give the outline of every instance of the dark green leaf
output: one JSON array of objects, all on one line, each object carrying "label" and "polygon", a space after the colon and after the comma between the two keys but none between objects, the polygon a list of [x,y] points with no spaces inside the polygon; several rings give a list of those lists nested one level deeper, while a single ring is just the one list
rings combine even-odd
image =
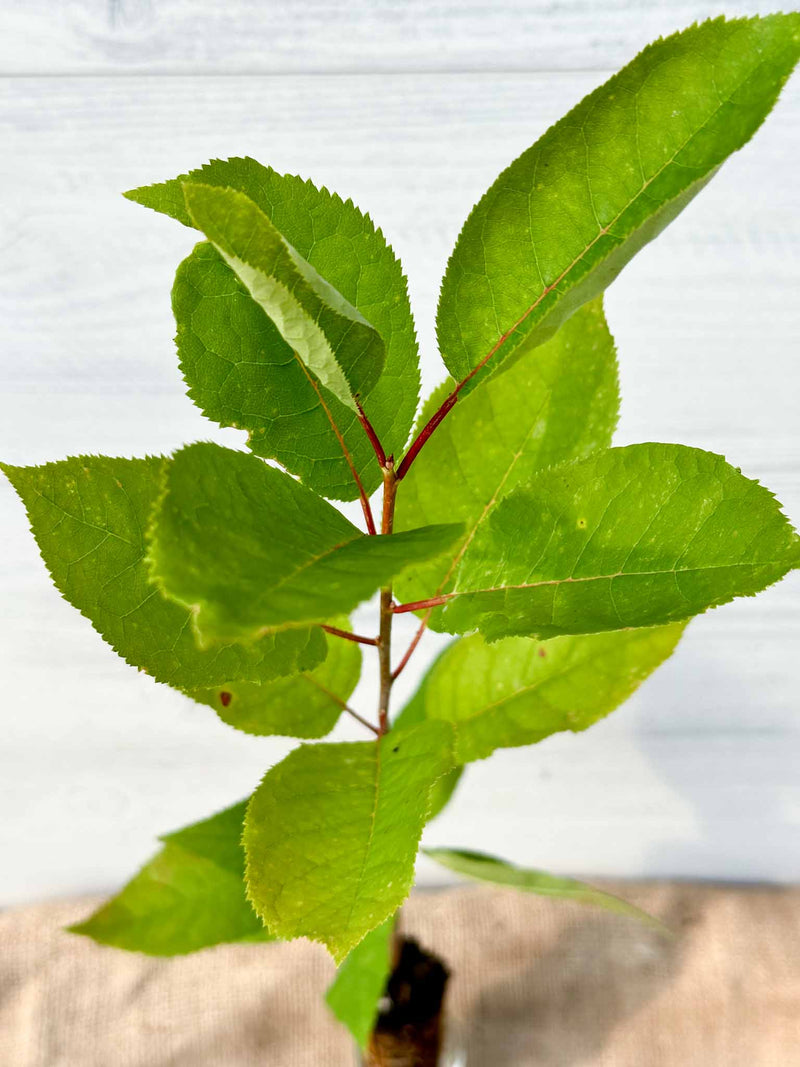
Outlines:
[{"label": "dark green leaf", "polygon": [[[495,504],[529,479],[537,470],[608,447],[618,416],[619,398],[614,344],[604,318],[601,297],[579,310],[548,343],[534,351],[525,346],[522,358],[475,393],[459,401],[414,461],[398,495],[395,529],[402,530],[433,522],[462,521],[466,532],[448,555],[413,569],[396,583],[397,596],[406,602],[423,599],[451,589],[453,576],[461,557]],[[429,408],[437,408],[444,398],[437,389]]]},{"label": "dark green leaf", "polygon": [[254,644],[221,643],[211,651],[200,650],[195,643],[189,610],[165,598],[149,580],[144,560],[144,532],[160,489],[160,480],[168,461],[158,457],[132,460],[86,455],[36,467],[1,466],[25,504],[32,529],[49,572],[62,595],[89,619],[95,628],[125,660],[161,681],[180,688],[215,685],[241,679],[260,681],[314,667],[325,657],[325,637],[317,628],[268,635]]},{"label": "dark green leaf", "polygon": [[206,415],[218,423],[248,431],[248,446],[258,455],[278,461],[316,491],[336,499],[354,499],[359,493],[353,470],[359,474],[368,494],[376,488],[381,477],[373,448],[355,412],[324,387],[306,367],[214,247],[205,243],[198,245],[178,269],[173,290],[173,308],[178,327],[176,338],[181,368],[191,397]]},{"label": "dark green leaf", "polygon": [[535,635],[544,638],[571,633],[589,633],[680,621],[740,596],[760,591],[800,564],[800,541],[770,492],[714,454],[680,445],[643,444],[599,452],[590,458],[542,471],[496,506],[462,558],[453,593],[444,607],[442,627],[460,633],[477,628],[490,640],[512,635]]},{"label": "dark green leaf", "polygon": [[671,932],[660,921],[647,913],[619,898],[574,879],[554,876],[542,871],[517,867],[498,858],[482,853],[464,850],[441,848],[425,848],[424,854],[451,870],[473,880],[511,888],[544,896],[570,900],[578,903],[597,907],[641,921],[666,933]]},{"label": "dark green leaf", "polygon": [[608,633],[559,637],[543,643],[527,638],[509,638],[488,646],[478,633],[455,642],[439,657],[425,679],[422,700],[426,718],[450,721],[455,731],[454,754],[457,762],[465,763],[488,756],[498,748],[534,744],[561,730],[582,731],[618,707],[673,651],[685,626],[679,623],[668,626],[615,631]]},{"label": "dark green leaf", "polygon": [[250,296],[272,321],[283,339],[311,373],[346,406],[356,411],[355,397],[366,397],[381,375],[385,356],[383,341],[378,333],[350,303],[293,250],[266,215],[243,193],[217,186],[189,182],[183,187],[187,208],[194,223],[208,238],[246,288]]},{"label": "dark green leaf", "polygon": [[504,363],[527,338],[529,345],[544,342],[575,309],[607,287],[633,255],[679,214],[728,156],[748,141],[771,109],[800,55],[800,14],[708,21],[649,45],[634,60],[575,107],[500,175],[470,214],[453,251],[443,283],[437,321],[440,348],[448,370],[459,381],[481,367],[466,389]]},{"label": "dark green leaf", "polygon": [[348,1028],[360,1047],[365,1050],[377,1017],[380,999],[384,992],[391,968],[390,963],[391,940],[394,921],[393,917],[370,932],[349,954],[339,968],[336,977],[326,992],[326,1000],[334,1015]]},{"label": "dark green leaf", "polygon": [[249,803],[244,832],[249,898],[272,932],[283,938],[305,937],[325,943],[339,963],[364,937],[396,911],[411,888],[419,838],[429,813],[431,784],[452,767],[452,730],[443,722],[426,722],[407,731],[386,734],[379,742],[302,745],[268,772]]},{"label": "dark green leaf", "polygon": [[[415,331],[401,265],[372,221],[352,204],[295,176],[280,174],[248,158],[215,161],[178,179],[129,192],[128,197],[191,226],[182,186],[189,181],[232,188],[250,197],[296,251],[377,329],[385,344],[386,356],[382,376],[362,403],[388,454],[400,455],[413,421],[418,399],[419,375]],[[298,365],[270,368],[246,368],[249,362],[263,363],[278,337],[257,309],[245,309],[235,277],[213,251],[217,264],[198,263],[196,269],[185,264],[186,280],[176,291],[178,321],[195,326],[197,337],[178,333],[183,363],[192,396],[214,420],[245,426],[244,413],[255,413],[251,446],[262,454],[277,459],[319,491],[343,500],[356,497],[351,475],[338,440],[313,388],[301,379]],[[369,492],[378,486],[381,472],[352,412],[330,395],[326,398],[334,421]],[[231,382],[223,382],[227,366],[240,360],[227,332],[231,323],[241,343],[241,365],[231,372]],[[194,301],[189,294],[190,286],[207,273],[208,277]],[[195,319],[192,313],[204,298],[208,303]]]},{"label": "dark green leaf", "polygon": [[273,940],[246,899],[243,878],[243,852],[240,842],[245,805],[240,804],[208,820],[165,837],[165,846],[121,891],[86,920],[69,928],[73,932],[83,934],[102,944],[158,956],[172,956],[188,953],[223,942],[261,941]]},{"label": "dark green leaf", "polygon": [[153,523],[149,556],[153,577],[166,594],[191,609],[196,630],[202,641],[256,638],[265,633],[312,622],[324,622],[336,614],[349,612],[409,564],[440,554],[460,534],[459,526],[434,526],[390,536],[365,536],[331,505],[288,475],[253,456],[205,442],[179,450],[165,472],[165,490]]}]

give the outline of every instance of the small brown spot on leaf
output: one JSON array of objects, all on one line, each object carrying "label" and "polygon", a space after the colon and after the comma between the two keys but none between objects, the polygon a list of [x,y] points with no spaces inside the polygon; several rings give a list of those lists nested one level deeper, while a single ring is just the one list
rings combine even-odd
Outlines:
[{"label": "small brown spot on leaf", "polygon": [[538,654],[540,658],[545,658],[547,654],[546,650],[544,646],[540,646],[538,650]]},{"label": "small brown spot on leaf", "polygon": [[579,518],[577,523],[578,527],[582,529],[586,528],[587,523],[585,518]]},{"label": "small brown spot on leaf", "polygon": [[223,707],[227,707],[230,705],[232,698],[232,693],[225,691],[219,693],[221,703]]}]

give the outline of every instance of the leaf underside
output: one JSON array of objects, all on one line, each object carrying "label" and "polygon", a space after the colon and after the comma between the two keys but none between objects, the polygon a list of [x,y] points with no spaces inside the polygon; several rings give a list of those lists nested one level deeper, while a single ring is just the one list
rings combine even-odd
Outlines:
[{"label": "leaf underside", "polygon": [[[355,499],[358,492],[340,442],[340,436],[369,493],[380,485],[380,470],[365,435],[352,411],[322,386],[318,389],[308,380],[270,320],[254,302],[219,254],[208,245],[200,245],[178,271],[173,299],[178,328],[179,355],[191,397],[212,420],[249,430],[251,447],[261,455],[278,460],[318,492],[339,499]],[[407,440],[418,402],[419,374],[416,338],[403,269],[379,229],[350,202],[293,175],[283,175],[248,158],[214,161],[175,180],[131,191],[127,197],[191,226],[183,185],[192,182],[231,188],[249,197],[295,250],[375,328],[386,346],[382,373],[362,404],[387,453],[399,456]]]},{"label": "leaf underside", "polygon": [[676,623],[668,626],[615,631],[607,633],[560,637],[544,642],[526,638],[510,638],[488,645],[479,633],[457,640],[438,658],[424,680],[421,696],[421,712],[426,718],[450,721],[454,731],[454,758],[461,764],[487,757],[497,749],[537,743],[559,731],[582,731],[620,706],[674,650],[686,624]]},{"label": "leaf underside", "polygon": [[273,940],[246,899],[243,880],[244,864],[240,840],[246,803],[241,803],[207,820],[165,837],[163,848],[126,886],[85,921],[69,927],[69,931],[87,936],[99,943],[156,956],[174,956],[193,952],[219,943]]},{"label": "leaf underside", "polygon": [[425,855],[454,872],[476,881],[510,888],[543,896],[568,900],[585,905],[593,906],[640,921],[665,933],[671,932],[661,921],[622,899],[574,879],[555,876],[540,870],[521,868],[500,859],[487,854],[465,850],[442,848],[425,848]]},{"label": "leaf underside", "polygon": [[211,242],[245,287],[251,299],[263,310],[278,329],[281,336],[311,374],[351,410],[358,411],[354,398],[367,396],[380,377],[385,357],[384,343],[376,330],[289,245],[270,220],[248,196],[231,189],[188,181],[184,187],[184,196],[192,220]]}]

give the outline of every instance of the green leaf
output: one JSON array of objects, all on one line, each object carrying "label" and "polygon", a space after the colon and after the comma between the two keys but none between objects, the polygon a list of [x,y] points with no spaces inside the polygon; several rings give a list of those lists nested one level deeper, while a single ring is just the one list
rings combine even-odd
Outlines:
[{"label": "green leaf", "polygon": [[315,490],[334,499],[354,499],[359,491],[352,471],[358,472],[367,493],[374,491],[382,476],[372,446],[355,412],[324,387],[303,363],[217,251],[209,244],[201,243],[178,268],[173,289],[173,308],[178,328],[176,338],[181,369],[188,386],[189,395],[206,416],[224,426],[231,426],[248,431],[248,446],[259,456],[276,460]]},{"label": "green leaf", "polygon": [[159,836],[159,840],[167,844],[177,845],[185,851],[209,860],[243,879],[245,870],[244,852],[241,840],[245,815],[249,797],[203,820],[180,829]]},{"label": "green leaf", "polygon": [[[182,365],[193,400],[214,420],[251,430],[250,445],[262,455],[277,459],[322,494],[352,500],[357,493],[334,426],[338,430],[367,489],[371,493],[380,483],[380,470],[361,427],[351,411],[322,389],[332,419],[328,418],[319,397],[268,319],[247,297],[242,286],[218,254],[207,246],[200,246],[179,271],[174,297]],[[419,373],[415,332],[402,268],[380,231],[352,203],[293,175],[281,175],[249,158],[214,161],[172,181],[131,191],[127,197],[192,226],[185,204],[183,186],[187,181],[229,187],[247,195],[265,214],[289,244],[373,326],[383,339],[386,353],[382,375],[362,404],[388,454],[401,455],[418,405]]]},{"label": "green leaf", "polygon": [[326,1002],[337,1019],[347,1027],[362,1050],[366,1049],[370,1035],[377,1019],[380,999],[384,992],[391,969],[390,961],[391,941],[394,919],[392,918],[370,932],[349,954],[339,968],[335,979],[326,992]]},{"label": "green leaf", "polygon": [[440,777],[434,784],[431,791],[430,808],[427,821],[429,822],[440,815],[450,802],[460,781],[464,771],[464,766],[456,766]]},{"label": "green leaf", "polygon": [[[410,468],[398,494],[395,529],[401,530],[434,522],[463,521],[466,532],[449,554],[412,570],[396,583],[396,595],[405,602],[422,599],[450,590],[457,565],[495,503],[526,482],[539,469],[582,456],[609,445],[618,417],[619,397],[614,344],[603,314],[601,297],[579,310],[548,343],[535,351],[526,346],[522,358],[475,393],[459,401],[427,443]],[[428,407],[436,408],[445,397],[436,394]]]},{"label": "green leaf", "polygon": [[460,764],[487,757],[498,748],[534,744],[561,730],[582,731],[614,710],[672,653],[686,625],[680,623],[662,627],[633,629],[597,634],[559,637],[543,643],[527,638],[509,638],[488,646],[478,633],[452,643],[426,676],[422,701],[427,718],[450,721],[455,731],[454,756]]},{"label": "green leaf", "polygon": [[312,622],[324,622],[336,614],[349,612],[409,564],[440,554],[459,534],[460,526],[432,526],[395,535],[365,536],[330,504],[283,472],[250,455],[203,442],[180,450],[165,471],[165,490],[153,522],[149,555],[153,577],[165,594],[191,609],[195,628],[202,642],[226,639],[254,639],[268,632]]},{"label": "green leaf", "polygon": [[243,854],[240,842],[245,805],[240,804],[210,819],[166,837],[164,847],[122,890],[85,921],[69,927],[70,931],[88,936],[99,943],[158,956],[180,955],[225,942],[273,940],[246,899],[243,878]]},{"label": "green leaf", "polygon": [[501,174],[470,214],[454,248],[443,282],[437,320],[439,344],[447,369],[459,381],[481,368],[465,387],[469,389],[507,360],[527,340],[528,345],[544,342],[578,307],[608,286],[633,255],[671,222],[708,181],[725,159],[749,140],[769,113],[800,54],[800,15],[796,13],[758,18],[708,21],[651,44],[616,75],[584,99]]},{"label": "green leaf", "polygon": [[544,896],[570,900],[581,904],[600,907],[608,911],[639,920],[666,933],[670,933],[669,929],[659,920],[640,909],[613,895],[604,892],[574,879],[559,877],[538,870],[521,868],[487,854],[465,850],[442,848],[424,848],[423,853],[450,870],[476,881],[507,887]]},{"label": "green leaf", "polygon": [[[432,667],[428,670],[414,694],[392,722],[391,729],[397,732],[409,729],[428,719],[428,707],[426,699],[427,684],[440,660],[446,655],[448,648],[436,658]],[[449,803],[459,783],[464,771],[464,766],[455,766],[436,780],[431,789],[431,799],[428,823],[437,817]]]},{"label": "green leaf", "polygon": [[[257,735],[281,735],[302,738],[316,738],[324,736],[333,729],[358,681],[361,669],[361,652],[357,643],[331,636],[328,641],[328,655],[321,664],[312,670],[262,683],[232,682],[213,689],[194,689],[187,694],[195,700],[211,706],[225,723],[244,732]],[[347,620],[336,620],[343,623],[347,629]]]},{"label": "green leaf", "polygon": [[235,190],[189,182],[183,187],[187,208],[194,223],[209,239],[246,288],[251,297],[276,326],[281,336],[313,375],[347,407],[357,412],[355,397],[366,396],[380,377],[385,357],[383,341],[378,333],[354,307],[290,246],[269,219],[248,196]]},{"label": "green leaf", "polygon": [[209,652],[199,649],[194,641],[189,610],[165,598],[149,580],[144,560],[145,550],[144,532],[160,489],[160,480],[169,461],[158,457],[134,460],[85,455],[35,467],[1,466],[26,507],[34,536],[53,581],[64,597],[89,619],[101,636],[128,662],[163,682],[179,688],[215,686],[235,680],[261,681],[313,667],[325,657],[326,645],[322,631],[305,629],[270,635],[253,644],[222,643]]},{"label": "green leaf", "polygon": [[427,722],[407,731],[387,733],[379,742],[302,745],[268,772],[248,805],[244,834],[249,898],[267,926],[280,938],[306,937],[325,943],[338,963],[360,942],[363,937],[395,912],[411,889],[418,842],[429,812],[431,784],[453,766],[451,751],[452,730],[445,723]]},{"label": "green leaf", "polygon": [[770,492],[714,454],[681,445],[643,444],[609,450],[541,472],[498,504],[465,553],[451,594],[443,609],[442,627],[459,633],[478,628],[490,641],[504,636],[533,635],[546,638],[562,634],[598,632],[681,621],[738,596],[755,594],[800,564],[800,541]]}]

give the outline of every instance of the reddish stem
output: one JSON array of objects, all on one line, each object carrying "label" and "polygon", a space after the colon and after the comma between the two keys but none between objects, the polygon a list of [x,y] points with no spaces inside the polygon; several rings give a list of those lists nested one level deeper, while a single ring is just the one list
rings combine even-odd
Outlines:
[{"label": "reddish stem", "polygon": [[386,468],[386,454],[377,435],[361,405],[357,398],[355,401],[360,421],[372,445],[381,468]]},{"label": "reddish stem", "polygon": [[465,378],[445,400],[440,407],[420,432],[408,450],[397,471],[397,481],[402,480],[419,452],[433,433],[455,404],[458,398],[458,393],[466,380]]},{"label": "reddish stem", "polygon": [[357,721],[368,729],[378,737],[381,736],[380,730],[375,726],[351,708],[347,704],[343,704],[343,710],[348,713]]},{"label": "reddish stem", "polygon": [[[388,709],[393,680],[391,666],[391,640],[393,609],[392,589],[390,585],[381,589],[380,598],[380,631],[378,649],[380,680],[379,703],[379,736],[383,735],[389,730]],[[397,480],[394,471],[390,463],[384,471],[384,490],[381,532],[385,535],[392,534],[396,498]]]},{"label": "reddish stem", "polygon": [[394,614],[405,613],[428,608],[433,608],[445,604],[452,594],[446,594],[418,601],[401,604],[393,606],[392,610]]},{"label": "reddish stem", "polygon": [[330,690],[311,674],[306,676],[309,683],[315,686],[337,704],[341,707],[342,710],[350,715],[356,720],[376,735],[380,735],[378,728],[363,717],[353,709],[335,693]]},{"label": "reddish stem", "polygon": [[356,475],[356,480],[359,488],[361,505],[367,528],[368,534],[374,536],[377,532],[374,519],[368,499],[361,483]]},{"label": "reddish stem", "polygon": [[342,434],[331,413],[323,397],[319,384],[309,372],[302,360],[296,357],[300,367],[317,396],[320,404],[337,438],[347,464],[352,474],[357,487],[368,532],[371,536],[376,534],[376,529],[368,498]]},{"label": "reddish stem", "polygon": [[375,638],[366,637],[328,625],[322,625],[321,627],[325,632],[344,639],[361,644],[373,646],[377,646],[379,641]]},{"label": "reddish stem", "polygon": [[408,648],[397,666],[392,673],[393,682],[401,673],[407,664],[419,643],[424,633],[429,621],[431,612],[428,611],[417,630]]},{"label": "reddish stem", "polygon": [[482,370],[537,305],[555,286],[562,279],[560,278],[543,292],[536,302],[528,308],[512,326],[501,335],[491,349],[479,362],[455,387],[417,436],[399,466],[397,472],[397,481],[403,478],[421,449],[445,417],[455,404],[462,389],[478,372]]}]

